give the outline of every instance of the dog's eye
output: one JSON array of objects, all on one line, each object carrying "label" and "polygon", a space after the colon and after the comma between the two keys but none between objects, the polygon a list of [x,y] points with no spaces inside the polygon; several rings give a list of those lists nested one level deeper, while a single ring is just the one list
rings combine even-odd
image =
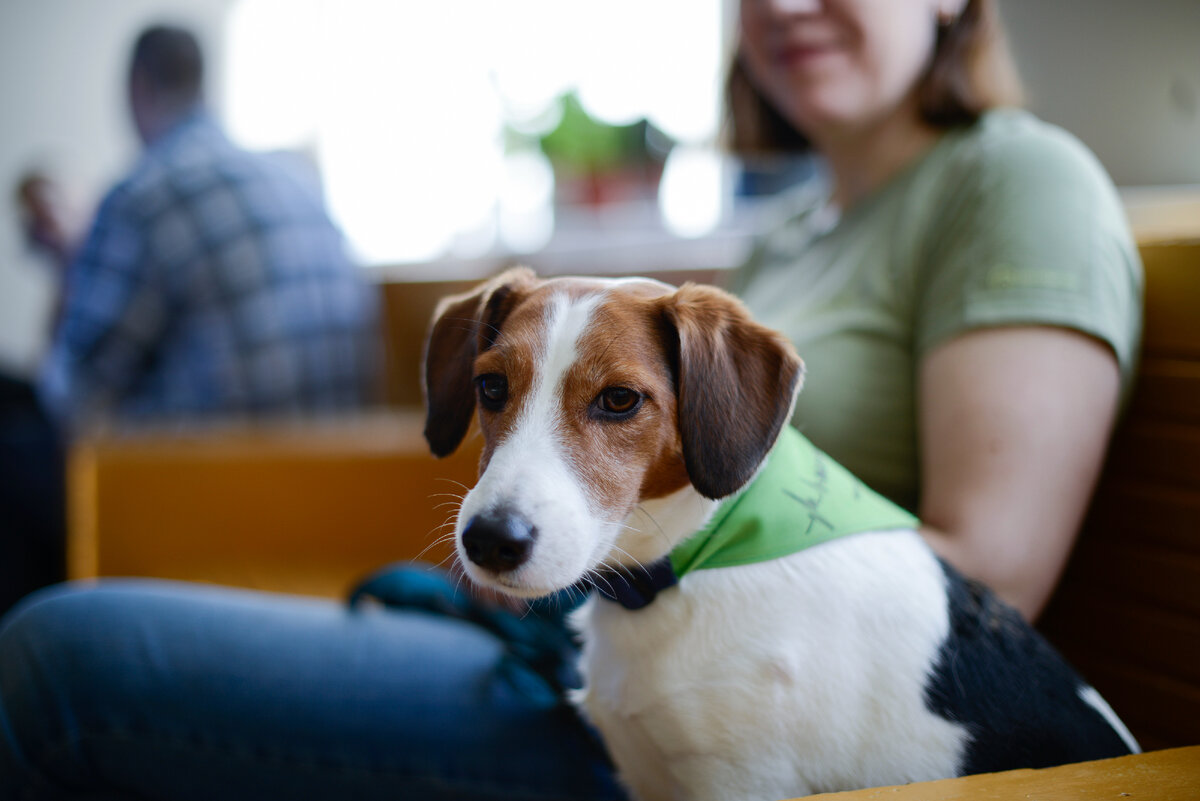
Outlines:
[{"label": "dog's eye", "polygon": [[498,374],[486,374],[476,378],[477,389],[480,402],[485,408],[491,411],[499,411],[507,401],[508,393],[507,379],[503,376]]},{"label": "dog's eye", "polygon": [[611,415],[627,416],[635,412],[642,402],[642,395],[634,390],[624,387],[610,387],[601,392],[597,400],[598,407],[604,412]]}]

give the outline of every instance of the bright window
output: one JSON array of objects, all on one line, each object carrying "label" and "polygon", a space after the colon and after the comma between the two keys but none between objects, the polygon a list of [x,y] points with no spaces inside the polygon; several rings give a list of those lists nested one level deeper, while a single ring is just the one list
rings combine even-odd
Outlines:
[{"label": "bright window", "polygon": [[530,252],[546,244],[555,231],[555,174],[536,141],[558,125],[569,92],[594,120],[617,126],[644,120],[673,144],[657,199],[665,224],[682,235],[700,235],[718,222],[723,187],[712,149],[718,126],[720,86],[724,64],[722,0],[460,0],[453,2],[394,0],[239,0],[230,17],[226,114],[234,139],[255,149],[298,149],[310,154],[320,171],[330,208],[362,258],[370,263],[420,261],[501,251]]}]

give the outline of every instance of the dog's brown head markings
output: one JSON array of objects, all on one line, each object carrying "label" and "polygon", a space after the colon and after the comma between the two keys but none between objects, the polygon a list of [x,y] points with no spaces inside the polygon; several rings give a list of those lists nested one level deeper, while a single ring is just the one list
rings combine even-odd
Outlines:
[{"label": "dog's brown head markings", "polygon": [[753,321],[741,303],[718,288],[689,284],[677,289],[655,282],[566,278],[541,280],[526,268],[515,268],[465,294],[440,303],[430,331],[425,360],[426,436],[434,455],[446,456],[462,442],[477,406],[485,439],[483,470],[494,447],[516,424],[538,369],[545,369],[547,308],[558,299],[594,298],[587,324],[575,344],[575,360],[562,375],[555,414],[580,480],[608,510],[668,494],[690,482],[703,496],[717,498],[729,495],[748,482],[785,424],[803,372],[802,364],[785,338]]}]

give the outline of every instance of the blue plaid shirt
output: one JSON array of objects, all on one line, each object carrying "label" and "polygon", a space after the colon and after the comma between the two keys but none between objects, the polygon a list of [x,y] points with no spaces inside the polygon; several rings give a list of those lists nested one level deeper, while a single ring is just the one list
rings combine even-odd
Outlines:
[{"label": "blue plaid shirt", "polygon": [[104,198],[84,246],[68,270],[62,316],[44,368],[41,390],[46,403],[63,421],[78,423],[105,416],[128,420],[161,420],[229,415],[250,416],[343,409],[361,404],[371,384],[377,355],[376,294],[346,255],[342,237],[326,214],[317,193],[277,161],[235,148],[208,116],[197,111],[147,148],[133,172]]}]

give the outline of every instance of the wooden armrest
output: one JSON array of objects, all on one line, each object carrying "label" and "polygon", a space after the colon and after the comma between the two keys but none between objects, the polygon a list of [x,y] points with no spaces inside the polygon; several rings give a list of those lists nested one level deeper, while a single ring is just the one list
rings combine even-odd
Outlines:
[{"label": "wooden armrest", "polygon": [[1079,763],[1039,770],[1020,770],[896,786],[812,796],[808,798],[832,801],[1028,801],[1079,801],[1085,799],[1096,801],[1193,801],[1200,797],[1200,745],[1091,762]]}]

